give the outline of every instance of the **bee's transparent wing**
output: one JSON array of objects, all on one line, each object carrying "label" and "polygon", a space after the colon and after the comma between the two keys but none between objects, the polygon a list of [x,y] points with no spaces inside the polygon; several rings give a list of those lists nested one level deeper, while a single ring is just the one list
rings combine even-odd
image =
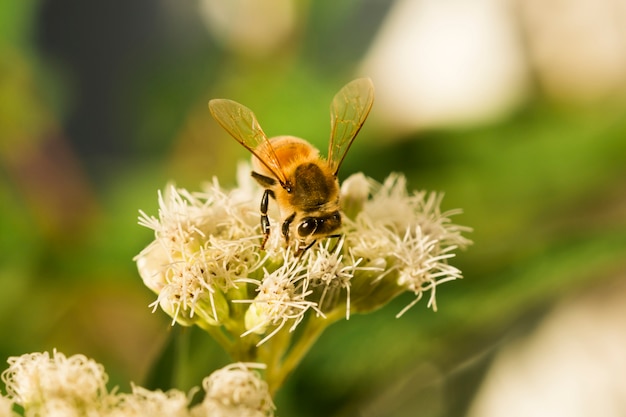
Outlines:
[{"label": "bee's transparent wing", "polygon": [[253,112],[248,108],[237,102],[226,99],[214,99],[209,101],[209,109],[214,119],[232,136],[243,146],[251,152],[275,177],[282,184],[286,184],[286,177],[283,172],[280,162],[269,140],[263,131]]},{"label": "bee's transparent wing", "polygon": [[328,162],[332,171],[336,176],[348,150],[365,121],[371,109],[374,98],[374,87],[370,78],[361,78],[352,81],[343,87],[335,96],[331,104],[331,132],[328,155]]}]

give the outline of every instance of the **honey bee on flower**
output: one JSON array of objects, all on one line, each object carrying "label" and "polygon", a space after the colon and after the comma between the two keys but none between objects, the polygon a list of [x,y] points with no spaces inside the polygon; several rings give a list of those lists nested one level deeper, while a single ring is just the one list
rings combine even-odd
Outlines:
[{"label": "honey bee on flower", "polygon": [[331,104],[331,130],[327,160],[321,157],[318,150],[305,140],[292,136],[267,137],[252,111],[239,103],[226,99],[214,99],[209,102],[210,112],[217,122],[242,145],[252,153],[253,177],[265,190],[260,205],[262,231],[264,235],[261,247],[265,246],[270,234],[270,224],[267,212],[270,196],[276,201],[281,215],[281,231],[286,243],[295,240],[297,251],[305,250],[313,244],[316,240],[336,234],[342,223],[340,211],[340,191],[337,174],[347,152],[370,112],[374,98],[374,88],[370,78],[359,78],[345,85],[335,96]]}]

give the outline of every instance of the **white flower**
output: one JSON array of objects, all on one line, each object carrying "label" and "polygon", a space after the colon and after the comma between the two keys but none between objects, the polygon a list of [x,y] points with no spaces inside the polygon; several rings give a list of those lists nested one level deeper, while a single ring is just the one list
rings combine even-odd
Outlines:
[{"label": "white flower", "polygon": [[354,218],[358,212],[362,210],[363,205],[369,196],[371,183],[363,173],[356,173],[347,178],[341,185],[340,191],[341,197],[341,208],[344,214],[350,218]]},{"label": "white flower", "polygon": [[[449,217],[461,212],[456,210],[441,213],[440,208],[442,195],[434,193],[418,192],[409,195],[406,189],[406,179],[402,176],[392,173],[382,185],[371,181],[371,198],[363,204],[363,208],[353,221],[348,220],[346,238],[354,256],[363,258],[366,265],[384,265],[387,270],[372,282],[376,283],[387,277],[394,277],[398,288],[413,292],[417,298],[397,315],[400,316],[422,298],[424,291],[432,291],[428,306],[436,310],[435,289],[438,284],[462,277],[461,271],[446,262],[454,256],[454,249],[467,247],[471,242],[461,234],[470,231],[470,228],[452,224]],[[389,297],[394,297],[398,292],[387,289]]]},{"label": "white flower", "polygon": [[186,325],[193,324],[197,320],[205,320],[211,325],[217,324],[226,312],[227,307],[222,294],[236,287],[235,281],[248,275],[250,271],[258,268],[260,257],[258,250],[258,211],[252,208],[250,201],[243,198],[241,189],[226,195],[215,180],[203,193],[195,193],[169,186],[165,194],[159,193],[159,218],[149,216],[142,212],[139,223],[155,231],[155,240],[135,258],[139,272],[145,284],[159,295],[155,305],[160,305],[174,320]]},{"label": "white flower", "polygon": [[[319,317],[337,319],[337,309],[345,307],[346,319],[351,311],[366,312],[382,306],[401,293],[410,292],[416,296],[409,309],[430,290],[429,306],[436,310],[435,289],[438,284],[461,277],[461,272],[447,263],[457,249],[471,244],[462,234],[471,229],[452,224],[449,218],[460,211],[440,212],[441,194],[423,192],[407,193],[405,177],[393,173],[381,185],[359,173],[349,177],[340,188],[343,225],[340,239],[322,239],[304,252],[294,251],[292,246],[286,247],[275,204],[269,204],[270,235],[263,252],[260,248],[261,239],[259,203],[263,190],[250,178],[248,166],[241,165],[238,172],[240,186],[228,191],[223,190],[215,179],[202,193],[193,193],[170,186],[164,194],[159,193],[159,217],[151,217],[141,213],[140,224],[155,230],[155,240],[135,258],[144,283],[158,294],[153,307],[160,306],[174,321],[184,325],[196,324],[208,331],[221,327],[212,333],[216,337],[226,336],[220,343],[231,352],[234,343],[253,343],[259,346],[286,326],[292,332],[311,310]],[[260,337],[238,339],[249,334]]]},{"label": "white flower", "polygon": [[[51,356],[48,352],[27,354],[17,357],[8,358],[9,368],[2,373],[2,379],[6,385],[9,398],[23,406],[26,411],[27,415],[96,415],[100,402],[107,394],[106,385],[108,377],[101,365],[82,355],[75,355],[68,358],[61,353],[54,351]],[[72,413],[68,410],[79,410]]]},{"label": "white flower", "polygon": [[273,417],[275,408],[267,384],[255,369],[265,369],[265,365],[254,363],[234,363],[214,372],[202,382],[206,394],[202,403],[190,409],[190,401],[199,388],[192,388],[188,394],[175,389],[164,392],[160,390],[152,391],[132,384],[132,393],[117,393],[117,388],[108,393],[105,385],[108,378],[101,365],[82,355],[67,356],[55,351],[51,356],[48,352],[27,354],[9,358],[9,368],[2,373],[2,379],[6,384],[8,396],[0,396],[0,417],[18,417],[12,410],[14,404],[22,407],[24,417],[256,417]]},{"label": "white flower", "polygon": [[290,331],[294,330],[304,317],[305,313],[312,308],[321,314],[315,301],[307,300],[312,291],[308,289],[309,283],[307,276],[306,263],[302,262],[300,258],[292,256],[288,249],[284,255],[284,260],[281,266],[272,272],[264,271],[265,275],[258,284],[257,295],[253,300],[237,300],[237,302],[247,302],[252,303],[245,314],[245,325],[247,330],[242,336],[252,333],[263,334],[269,327],[273,327],[272,331],[258,343],[259,346],[281,329],[287,322],[292,321]]},{"label": "white flower", "polygon": [[321,293],[319,299],[319,308],[323,311],[328,311],[335,307],[340,302],[341,290],[345,290],[346,319],[349,319],[350,313],[350,295],[351,281],[357,271],[375,271],[382,272],[383,269],[375,266],[363,267],[359,266],[363,258],[355,258],[351,251],[347,254],[344,253],[343,248],[346,239],[341,238],[332,249],[329,249],[331,242],[329,239],[324,245],[319,245],[316,249],[308,252],[306,256],[308,280],[312,288],[321,288]]},{"label": "white flower", "polygon": [[189,396],[183,392],[174,389],[164,392],[160,390],[153,391],[131,384],[132,388],[132,393],[128,394],[118,394],[114,399],[105,417],[187,417],[191,414],[188,409],[189,403]]},{"label": "white flower", "polygon": [[206,393],[203,402],[192,410],[192,416],[197,417],[273,417],[275,407],[268,389],[267,383],[261,379],[257,372],[250,369],[263,369],[265,365],[249,363],[234,363],[216,371],[203,380],[203,387]]},{"label": "white flower", "polygon": [[416,226],[415,230],[407,229],[403,238],[398,241],[394,255],[398,262],[395,267],[398,271],[397,282],[399,286],[404,287],[415,294],[416,298],[396,316],[399,317],[423,297],[423,292],[431,290],[431,294],[428,305],[436,311],[435,289],[437,285],[447,281],[462,278],[461,271],[447,263],[447,260],[455,255],[451,252],[457,246],[440,247],[441,242],[423,233],[420,227]]}]

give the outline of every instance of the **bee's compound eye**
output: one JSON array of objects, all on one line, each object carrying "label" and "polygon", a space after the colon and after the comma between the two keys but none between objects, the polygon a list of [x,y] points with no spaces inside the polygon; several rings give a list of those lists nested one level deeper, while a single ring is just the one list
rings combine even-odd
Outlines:
[{"label": "bee's compound eye", "polygon": [[314,233],[314,232],[317,228],[317,220],[313,218],[305,218],[299,225],[297,229],[298,234],[301,238],[302,237],[308,236]]}]

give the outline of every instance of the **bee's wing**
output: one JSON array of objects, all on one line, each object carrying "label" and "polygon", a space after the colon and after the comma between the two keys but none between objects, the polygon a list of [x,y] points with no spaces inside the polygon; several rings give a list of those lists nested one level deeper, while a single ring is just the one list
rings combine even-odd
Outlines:
[{"label": "bee's wing", "polygon": [[283,172],[280,162],[269,140],[263,131],[253,112],[248,108],[234,101],[226,99],[214,99],[209,101],[209,109],[214,119],[232,136],[242,145],[252,153],[275,177],[282,184],[286,184],[286,177]]},{"label": "bee's wing", "polygon": [[352,81],[343,87],[335,96],[331,104],[331,132],[328,155],[328,162],[332,172],[336,175],[343,160],[349,148],[365,121],[369,113],[373,103],[374,97],[374,87],[370,78],[361,78]]}]

